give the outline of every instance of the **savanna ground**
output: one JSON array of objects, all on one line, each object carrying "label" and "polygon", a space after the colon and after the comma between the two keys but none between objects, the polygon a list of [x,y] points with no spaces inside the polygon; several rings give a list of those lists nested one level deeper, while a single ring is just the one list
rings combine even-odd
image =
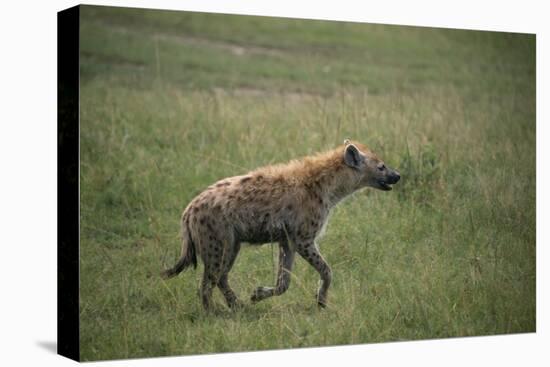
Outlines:
[{"label": "savanna ground", "polygon": [[[80,335],[82,360],[90,360],[335,345],[535,331],[535,36],[528,35],[190,13],[134,10],[83,6],[81,10],[81,253]],[[277,247],[269,244],[243,248],[230,275],[232,286],[247,305],[240,311],[228,311],[218,290],[214,292],[215,312],[205,315],[197,294],[202,268],[188,270],[169,282],[159,279],[159,271],[174,264],[180,252],[180,214],[188,202],[204,188],[220,178],[244,173],[258,166],[281,162],[339,145],[347,137],[366,143],[403,176],[391,193],[368,189],[353,195],[335,209],[319,248],[333,268],[334,279],[329,294],[329,308],[318,311],[314,297],[319,278],[314,269],[298,257],[289,292],[252,306],[248,301],[254,287],[271,285],[275,282]]]}]

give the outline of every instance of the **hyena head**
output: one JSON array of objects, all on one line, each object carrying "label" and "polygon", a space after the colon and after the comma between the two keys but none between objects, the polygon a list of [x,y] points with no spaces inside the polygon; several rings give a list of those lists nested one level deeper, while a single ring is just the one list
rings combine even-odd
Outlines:
[{"label": "hyena head", "polygon": [[360,187],[368,186],[385,191],[392,190],[391,185],[396,183],[400,180],[400,175],[398,171],[389,167],[379,158],[367,148],[361,144],[353,143],[348,140],[344,142],[345,147],[344,156],[344,160],[345,164],[354,170],[358,178]]}]

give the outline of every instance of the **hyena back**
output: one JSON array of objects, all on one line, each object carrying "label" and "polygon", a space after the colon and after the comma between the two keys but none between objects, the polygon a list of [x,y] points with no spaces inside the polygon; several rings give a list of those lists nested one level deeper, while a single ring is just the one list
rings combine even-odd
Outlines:
[{"label": "hyena back", "polygon": [[239,251],[241,242],[256,244],[279,242],[279,263],[276,287],[259,287],[252,293],[251,301],[255,302],[284,293],[289,287],[292,268],[296,252],[317,270],[323,282],[317,294],[317,301],[320,306],[326,306],[328,289],[332,278],[331,269],[321,254],[315,242],[326,222],[330,211],[340,200],[357,190],[368,186],[387,191],[400,179],[399,172],[390,168],[364,145],[346,140],[343,145],[334,150],[285,164],[269,166],[257,169],[245,175],[226,178],[210,186],[189,203],[182,216],[182,254],[178,264],[162,273],[164,278],[173,277],[190,265],[197,266],[197,254],[205,264],[200,293],[203,306],[208,311],[213,288],[217,286],[223,294],[230,308],[240,304],[228,281],[228,275]]}]

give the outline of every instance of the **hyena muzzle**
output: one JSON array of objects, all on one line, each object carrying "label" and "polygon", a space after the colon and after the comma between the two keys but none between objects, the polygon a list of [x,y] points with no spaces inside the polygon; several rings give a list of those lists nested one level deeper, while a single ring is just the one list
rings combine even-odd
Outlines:
[{"label": "hyena muzzle", "polygon": [[245,175],[226,178],[210,186],[189,203],[182,216],[182,252],[179,260],[174,267],[161,273],[165,279],[173,277],[191,265],[197,267],[197,255],[204,264],[204,272],[201,284],[200,294],[203,306],[208,311],[213,288],[217,286],[221,291],[229,307],[239,306],[240,302],[228,282],[228,274],[234,263],[242,242],[253,244],[279,242],[279,260],[277,280],[274,287],[259,287],[252,293],[251,300],[257,302],[266,298],[284,293],[289,287],[291,273],[296,252],[320,273],[322,282],[317,294],[317,303],[323,307],[327,305],[327,293],[332,277],[331,268],[320,253],[315,241],[325,225],[331,209],[341,200],[355,191],[365,187],[371,187],[385,191],[392,190],[391,186],[399,181],[401,174],[388,166],[364,145],[346,140],[343,145],[331,151],[288,163],[260,168]]}]

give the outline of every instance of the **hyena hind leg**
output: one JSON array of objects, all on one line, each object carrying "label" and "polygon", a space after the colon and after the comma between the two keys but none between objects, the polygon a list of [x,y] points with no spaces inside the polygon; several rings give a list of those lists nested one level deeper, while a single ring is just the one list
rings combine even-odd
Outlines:
[{"label": "hyena hind leg", "polygon": [[230,286],[228,280],[228,273],[222,275],[219,280],[217,284],[225,299],[228,306],[233,309],[234,308],[242,307],[242,302],[238,298]]},{"label": "hyena hind leg", "polygon": [[200,294],[203,307],[206,311],[210,311],[212,293],[213,289],[216,284],[216,280],[209,271],[205,268],[201,284]]},{"label": "hyena hind leg", "polygon": [[231,245],[228,247],[222,247],[222,251],[223,253],[220,260],[221,267],[220,271],[221,275],[218,280],[217,285],[224,297],[229,308],[233,308],[237,307],[242,306],[242,304],[230,286],[228,280],[228,274],[233,266],[240,249],[240,243],[231,239]]}]

